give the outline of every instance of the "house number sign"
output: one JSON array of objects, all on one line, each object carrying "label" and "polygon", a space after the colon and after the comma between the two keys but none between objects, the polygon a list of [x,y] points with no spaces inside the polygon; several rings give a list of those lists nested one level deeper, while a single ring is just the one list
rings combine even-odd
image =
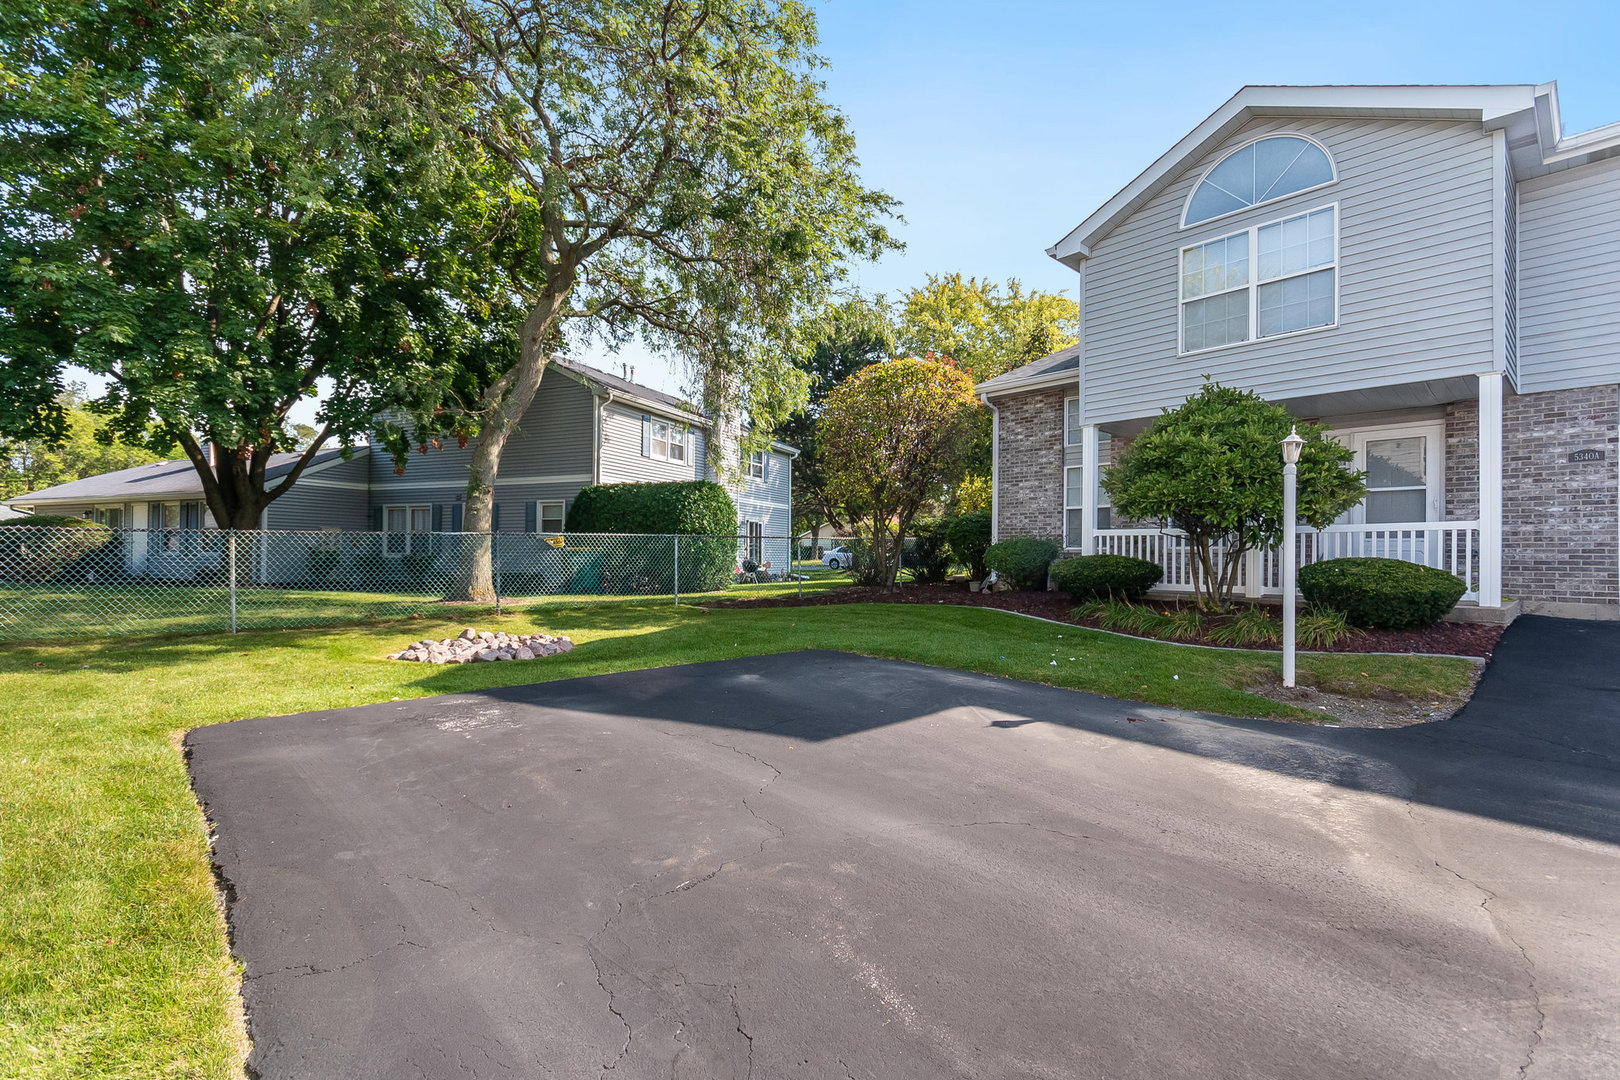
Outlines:
[{"label": "house number sign", "polygon": [[1605,461],[1607,451],[1600,449],[1581,449],[1569,453],[1568,458],[1569,463],[1594,462]]}]

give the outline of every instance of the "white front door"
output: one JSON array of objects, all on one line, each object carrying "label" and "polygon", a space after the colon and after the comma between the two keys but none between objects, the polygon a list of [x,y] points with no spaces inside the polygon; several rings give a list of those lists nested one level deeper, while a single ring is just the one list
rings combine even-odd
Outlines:
[{"label": "white front door", "polygon": [[1340,523],[1375,525],[1411,524],[1442,520],[1444,516],[1444,423],[1430,423],[1382,426],[1335,432],[1335,437],[1355,452],[1354,467],[1366,473],[1367,498],[1340,518]]}]

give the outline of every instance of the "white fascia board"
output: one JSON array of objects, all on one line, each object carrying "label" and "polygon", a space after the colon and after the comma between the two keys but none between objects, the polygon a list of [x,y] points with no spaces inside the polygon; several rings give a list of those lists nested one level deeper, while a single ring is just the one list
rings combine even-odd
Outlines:
[{"label": "white fascia board", "polygon": [[1569,136],[1563,136],[1556,82],[1550,82],[1535,88],[1534,111],[1539,149],[1544,164],[1552,164],[1611,149],[1620,145],[1620,121]]},{"label": "white fascia board", "polygon": [[1489,123],[1532,108],[1539,88],[1531,85],[1475,86],[1246,86],[1088,218],[1046,251],[1048,255],[1074,269],[1087,258],[1095,242],[1125,216],[1143,204],[1179,173],[1184,164],[1255,116],[1381,116],[1405,119],[1477,120]]},{"label": "white fascia board", "polygon": [[979,397],[1001,396],[1057,387],[1078,387],[1078,371],[1070,370],[1058,374],[1012,382],[1000,383],[993,379],[977,385],[974,390]]}]

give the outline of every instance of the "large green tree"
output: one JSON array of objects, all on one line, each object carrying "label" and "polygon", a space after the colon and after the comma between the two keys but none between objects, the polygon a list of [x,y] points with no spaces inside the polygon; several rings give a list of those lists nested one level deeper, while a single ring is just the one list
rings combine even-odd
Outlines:
[{"label": "large green tree", "polygon": [[[403,47],[401,14],[386,0],[177,0],[13,0],[0,20],[0,434],[56,440],[68,430],[59,394],[73,364],[108,379],[98,405],[127,440],[156,435],[179,446],[201,475],[204,498],[221,526],[255,528],[266,505],[288,490],[323,446],[363,439],[392,387],[425,378],[434,363],[501,343],[507,320],[499,293],[469,298],[474,268],[456,256],[455,230],[485,210],[467,199],[479,155],[448,149],[447,91],[419,49]],[[315,434],[302,440],[288,421],[290,409],[324,389]],[[298,448],[299,458],[284,477],[265,480],[271,455]]]},{"label": "large green tree", "polygon": [[863,515],[869,532],[884,591],[893,591],[899,569],[900,540],[923,507],[943,499],[947,486],[959,480],[969,463],[978,408],[971,378],[948,363],[916,358],[903,358],[870,365],[846,380],[828,396],[820,420],[819,435],[824,441],[830,487],[834,497]]},{"label": "large green tree", "polygon": [[1355,455],[1321,426],[1296,420],[1287,410],[1252,393],[1211,383],[1176,409],[1168,409],[1132,442],[1105,473],[1102,483],[1117,517],[1161,522],[1185,532],[1191,549],[1195,602],[1206,609],[1226,609],[1246,552],[1278,545],[1284,536],[1281,442],[1296,426],[1305,440],[1298,466],[1298,520],[1320,529],[1365,498],[1365,474],[1348,469]]},{"label": "large green tree", "polygon": [[[432,0],[441,79],[467,94],[472,105],[462,126],[511,171],[503,215],[491,218],[487,236],[497,251],[503,281],[524,312],[516,349],[476,385],[427,384],[413,426],[384,433],[395,452],[449,432],[475,437],[466,496],[466,529],[488,530],[502,449],[532,401],[553,351],[593,337],[617,345],[632,335],[685,360],[708,408],[719,413],[747,411],[761,437],[803,402],[808,380],[794,365],[793,327],[821,308],[852,257],[872,257],[894,244],[885,226],[893,200],[861,184],[849,125],[823,97],[814,16],[796,0],[573,0]],[[488,547],[476,551],[464,593],[478,600],[493,594]]]},{"label": "large green tree", "polygon": [[84,385],[71,383],[54,402],[63,417],[63,433],[60,439],[30,438],[12,440],[0,439],[0,498],[9,498],[94,475],[159,461],[168,455],[155,449],[159,440],[155,435],[133,445],[118,437],[108,424],[108,418],[91,411],[84,403]]},{"label": "large green tree", "polygon": [[929,275],[925,285],[905,293],[900,302],[897,333],[899,346],[907,355],[947,357],[977,383],[1077,343],[1080,310],[1074,300],[1062,294],[1024,289],[1017,279],[1010,279],[1004,286],[987,279],[949,274]]},{"label": "large green tree", "polygon": [[798,364],[809,377],[807,404],[787,418],[778,428],[778,436],[800,450],[792,465],[794,528],[796,533],[818,529],[823,523],[842,528],[849,514],[832,492],[826,456],[819,430],[821,412],[827,396],[855,372],[894,355],[894,336],[883,301],[856,297],[838,303],[815,317],[803,335],[806,342]]}]

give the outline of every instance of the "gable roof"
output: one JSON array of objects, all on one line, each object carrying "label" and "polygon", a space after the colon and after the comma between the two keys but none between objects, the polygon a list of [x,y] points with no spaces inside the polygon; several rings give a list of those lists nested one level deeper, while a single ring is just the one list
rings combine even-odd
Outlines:
[{"label": "gable roof", "polygon": [[1245,86],[1094,213],[1047,250],[1047,255],[1077,270],[1101,238],[1182,175],[1186,167],[1256,117],[1359,116],[1401,119],[1477,121],[1487,130],[1505,130],[1515,177],[1520,180],[1620,154],[1620,122],[1567,137],[1562,134],[1555,82],[1538,85],[1418,86]]},{"label": "gable roof", "polygon": [[974,389],[981,395],[988,396],[1015,391],[1026,391],[1048,387],[1077,385],[1081,347],[1077,344],[1003,373],[978,384]]},{"label": "gable roof", "polygon": [[[188,458],[142,465],[83,478],[4,500],[8,504],[32,505],[47,502],[84,502],[143,501],[168,498],[199,499],[203,496],[201,479]],[[271,455],[266,468],[266,479],[276,479],[289,471],[302,454],[295,452]],[[341,459],[342,447],[321,449],[314,457],[304,476]],[[367,453],[369,447],[353,447],[353,455]]]},{"label": "gable roof", "polygon": [[553,357],[550,363],[587,383],[593,383],[601,388],[612,391],[616,398],[636,402],[655,410],[670,411],[705,425],[711,423],[700,408],[678,397],[640,384],[569,358]]}]

